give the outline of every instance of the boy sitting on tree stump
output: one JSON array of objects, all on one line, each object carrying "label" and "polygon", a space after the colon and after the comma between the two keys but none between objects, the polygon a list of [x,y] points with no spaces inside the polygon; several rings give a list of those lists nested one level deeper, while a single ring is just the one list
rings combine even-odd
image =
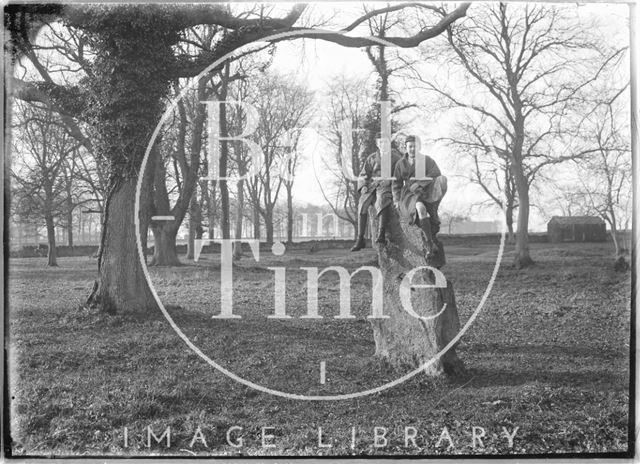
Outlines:
[{"label": "boy sitting on tree stump", "polygon": [[[377,151],[367,157],[359,175],[357,188],[360,192],[358,208],[358,237],[351,251],[358,251],[365,248],[365,233],[367,225],[368,209],[375,202],[378,219],[378,233],[375,239],[376,243],[386,244],[386,226],[389,216],[390,208],[393,202],[391,180],[385,179],[374,179],[382,177],[382,160],[381,153],[384,153],[383,143],[389,143],[388,139],[383,139],[379,132],[376,138]],[[390,146],[391,165],[390,174],[394,173],[394,165],[403,155],[396,149]]]},{"label": "boy sitting on tree stump", "polygon": [[[434,160],[428,156],[420,153],[418,147],[419,139],[415,136],[411,135],[406,138],[406,154],[394,166],[393,197],[394,203],[400,214],[406,220],[409,225],[415,225],[421,228],[426,243],[427,255],[427,264],[436,268],[442,267],[446,262],[443,247],[436,237],[440,227],[440,222],[437,211],[440,202],[447,190],[447,178],[443,176]],[[416,164],[419,168],[416,174]]]}]

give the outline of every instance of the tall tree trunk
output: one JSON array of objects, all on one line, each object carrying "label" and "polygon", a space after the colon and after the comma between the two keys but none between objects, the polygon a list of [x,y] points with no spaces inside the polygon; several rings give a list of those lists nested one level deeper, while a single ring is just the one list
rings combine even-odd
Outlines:
[{"label": "tall tree trunk", "polygon": [[[175,61],[173,47],[179,37],[166,27],[146,28],[139,24],[153,24],[157,18],[146,6],[133,6],[125,9],[114,9],[108,14],[89,17],[91,21],[90,34],[95,54],[94,76],[86,83],[91,99],[85,112],[95,130],[93,145],[97,155],[108,161],[109,171],[108,191],[104,204],[104,218],[98,266],[98,277],[87,303],[107,313],[139,313],[147,315],[158,307],[146,281],[138,251],[135,226],[135,203],[137,179],[150,138],[159,121],[165,106],[164,99],[168,93],[170,77],[166,71]],[[126,37],[126,40],[113,40],[115,37]],[[76,20],[82,24],[82,14]]]},{"label": "tall tree trunk", "polygon": [[98,248],[94,257],[98,258],[102,252],[102,234],[105,227],[105,214],[104,210],[106,209],[106,202],[103,202],[103,208],[100,213],[99,220],[99,229],[96,233],[99,243]]},{"label": "tall tree trunk", "polygon": [[[430,360],[450,342],[459,333],[460,325],[452,282],[447,282],[447,288],[416,288],[411,293],[412,308],[419,316],[429,316],[439,313],[446,302],[446,307],[439,316],[426,321],[412,316],[402,306],[399,296],[400,281],[414,268],[427,265],[425,258],[425,251],[420,230],[401,221],[395,209],[390,214],[388,226],[394,241],[387,246],[381,246],[374,242],[382,275],[381,283],[383,287],[383,314],[391,317],[387,319],[371,319],[376,349],[375,354],[397,369],[416,368]],[[461,373],[464,369],[462,361],[458,358],[454,346],[433,362],[425,370],[426,374],[432,376]],[[433,283],[432,273],[424,270],[415,274],[412,283]],[[369,211],[370,224],[373,236],[377,234],[377,220],[375,208],[371,207]]]},{"label": "tall tree trunk", "polygon": [[[230,206],[228,185],[226,180],[219,180],[221,204],[221,233],[223,239],[230,239]],[[227,168],[229,153],[229,146],[228,141],[222,139],[221,143],[219,172],[221,177],[227,177]],[[220,133],[221,137],[228,137],[228,126],[226,104],[221,104],[219,114]],[[221,96],[222,100],[226,100],[228,82],[225,79]],[[226,73],[228,78],[228,64],[227,62]]]},{"label": "tall tree trunk", "polygon": [[201,224],[202,220],[200,206],[197,195],[195,191],[190,201],[189,210],[189,215],[187,251],[186,259],[194,259],[194,253],[195,239],[202,239],[202,226]]},{"label": "tall tree trunk", "polygon": [[[384,46],[378,46],[379,55],[378,62],[376,66],[376,70],[380,79],[380,86],[379,93],[380,101],[387,101],[389,97],[389,75],[390,75],[387,64],[386,56],[385,52],[386,50]],[[385,32],[383,29],[382,33],[383,37]]]},{"label": "tall tree trunk", "polygon": [[172,211],[166,184],[166,168],[161,154],[158,154],[154,176],[154,187],[153,198],[154,204],[153,213],[162,216],[170,215],[175,217],[172,221],[152,221],[150,225],[154,240],[154,250],[149,265],[162,266],[177,266],[181,264],[178,258],[175,241],[178,230],[183,217],[179,217],[175,208]]},{"label": "tall tree trunk", "polygon": [[213,240],[214,236],[214,229],[216,222],[217,217],[216,216],[217,200],[216,187],[216,183],[207,184],[206,190],[207,194],[206,196],[207,204],[207,218],[209,226],[208,231],[208,238]]},{"label": "tall tree trunk", "polygon": [[146,262],[148,251],[148,233],[154,209],[154,186],[155,176],[159,153],[157,148],[158,144],[150,151],[150,155],[146,165],[140,195],[140,210],[139,214],[140,228],[140,236],[142,247]]},{"label": "tall tree trunk", "polygon": [[67,201],[67,243],[69,247],[73,247],[73,238],[74,234],[73,229],[73,205],[71,201]]},{"label": "tall tree trunk", "polygon": [[515,244],[515,237],[513,225],[513,213],[514,209],[512,201],[508,201],[505,211],[505,216],[508,234],[508,240],[507,240],[509,244]]},{"label": "tall tree trunk", "polygon": [[293,223],[294,215],[292,201],[292,185],[288,184],[286,185],[287,197],[287,244],[291,244],[293,241]]},{"label": "tall tree trunk", "polygon": [[204,230],[204,211],[206,210],[210,200],[209,198],[209,187],[208,189],[209,181],[199,181],[199,186],[201,194],[198,203],[198,210],[200,214],[200,227],[197,231],[200,233],[200,237],[195,238],[203,238]]},{"label": "tall tree trunk", "polygon": [[229,193],[226,181],[219,181],[220,190],[221,210],[220,226],[221,228],[221,234],[223,239],[230,239],[230,210]]},{"label": "tall tree trunk", "polygon": [[[236,218],[234,238],[239,241],[242,237],[242,232],[244,208],[244,179],[242,179],[237,182],[236,205],[236,211],[235,216]],[[234,244],[233,255],[233,260],[239,260],[242,255],[242,245],[238,242]],[[240,176],[244,175],[244,172],[240,171]]]},{"label": "tall tree trunk", "polygon": [[52,214],[48,213],[45,218],[47,233],[48,248],[47,255],[47,266],[57,267],[57,256],[55,231],[54,220]]},{"label": "tall tree trunk", "polygon": [[504,193],[506,201],[505,210],[505,218],[508,232],[507,241],[510,245],[516,242],[513,225],[513,215],[515,207],[516,191],[513,179],[513,169],[510,164],[510,160],[507,156],[505,159],[504,176]]},{"label": "tall tree trunk", "polygon": [[269,245],[273,243],[274,230],[273,217],[273,207],[267,206],[265,208],[265,215],[264,215],[266,234],[266,241]]},{"label": "tall tree trunk", "polygon": [[254,205],[253,210],[253,235],[254,239],[259,240],[260,240],[261,236],[260,223],[260,212],[258,207]]},{"label": "tall tree trunk", "polygon": [[176,247],[176,237],[178,229],[173,221],[167,222],[152,223],[151,228],[154,238],[154,251],[151,259],[148,265],[155,266],[177,266],[181,264],[178,258]]},{"label": "tall tree trunk", "polygon": [[148,286],[138,254],[135,235],[134,210],[136,187],[136,178],[129,178],[117,181],[108,194],[104,204],[105,212],[105,226],[102,231],[98,270],[98,277],[87,303],[111,314],[118,312],[144,314],[158,308]]},{"label": "tall tree trunk", "polygon": [[610,232],[614,246],[614,254],[617,258],[621,253],[621,249],[618,238],[618,234],[617,231],[612,228]]},{"label": "tall tree trunk", "polygon": [[195,232],[196,222],[192,216],[191,210],[189,216],[188,227],[187,250],[186,254],[185,259],[194,259],[195,236],[196,236]]},{"label": "tall tree trunk", "polygon": [[618,230],[617,226],[617,222],[615,218],[615,214],[611,213],[611,217],[610,224],[611,230],[610,232],[614,246],[615,252],[614,270],[619,271],[627,271],[630,267],[626,257],[627,252],[626,247],[625,240],[621,233]]},{"label": "tall tree trunk", "polygon": [[528,183],[523,173],[518,169],[514,169],[514,176],[516,183],[516,187],[518,194],[518,212],[517,221],[516,242],[514,264],[517,269],[524,268],[534,263],[530,256],[529,245],[528,227],[529,215],[529,188]]},{"label": "tall tree trunk", "polygon": [[82,213],[79,215],[78,228],[78,233],[79,239],[82,244],[86,244],[85,227],[85,219],[83,214]]}]

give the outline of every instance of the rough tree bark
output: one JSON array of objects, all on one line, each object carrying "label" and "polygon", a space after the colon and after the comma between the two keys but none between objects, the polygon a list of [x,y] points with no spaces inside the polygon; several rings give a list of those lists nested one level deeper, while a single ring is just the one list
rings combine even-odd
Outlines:
[{"label": "rough tree bark", "polygon": [[264,217],[266,233],[266,241],[269,245],[273,243],[274,232],[273,215],[273,206],[266,205],[264,212]]},{"label": "rough tree bark", "polygon": [[516,195],[512,171],[509,165],[509,159],[507,156],[504,174],[505,204],[506,223],[508,232],[507,242],[510,244],[515,244],[516,240],[513,225],[513,216],[516,205]]},{"label": "rough tree bark", "polygon": [[[393,239],[387,246],[373,245],[377,251],[384,289],[384,314],[391,317],[387,319],[372,319],[372,323],[377,356],[383,359],[396,369],[416,368],[428,361],[441,350],[456,336],[460,329],[460,325],[452,283],[448,281],[446,288],[430,289],[413,289],[411,298],[414,311],[421,316],[428,316],[437,314],[446,302],[446,308],[439,316],[426,321],[413,317],[404,310],[400,302],[399,293],[400,284],[405,275],[413,268],[427,265],[425,257],[426,253],[419,228],[408,225],[398,217],[397,211],[393,210],[390,215],[388,227]],[[454,346],[427,367],[424,372],[429,376],[454,375],[464,372],[463,363],[457,356]],[[431,272],[425,270],[417,272],[413,279],[412,284],[433,283]],[[369,209],[370,224],[373,236],[377,235],[377,220],[374,206]]]},{"label": "rough tree bark", "polygon": [[216,223],[217,218],[216,211],[218,202],[217,201],[217,196],[216,183],[212,182],[210,186],[206,184],[202,187],[204,192],[206,192],[205,197],[205,201],[207,209],[208,231],[208,239],[214,239],[214,227]]},{"label": "rough tree bark", "polygon": [[[221,205],[221,234],[223,239],[230,239],[230,204],[228,184],[226,180],[222,179],[219,182]],[[227,140],[221,140],[219,167],[220,177],[227,177],[229,154],[229,145]],[[225,139],[229,135],[226,104],[220,104],[219,119],[220,136]],[[221,89],[219,95],[220,100],[224,102],[227,98],[228,92],[230,66],[228,60],[225,65]]]},{"label": "rough tree bark", "polygon": [[[243,217],[244,211],[244,179],[242,179],[237,182],[236,207],[236,214],[235,231],[234,236],[236,240],[240,240],[242,237]],[[242,256],[242,245],[239,243],[234,243],[233,254],[233,260],[240,260]],[[246,173],[241,169],[238,175],[242,176]]]},{"label": "rough tree bark", "polygon": [[515,268],[520,269],[532,265],[533,261],[530,256],[528,228],[529,216],[529,187],[528,182],[524,174],[515,169],[515,178],[518,195],[518,202],[519,206],[517,220],[516,241],[514,262]]},{"label": "rough tree bark", "polygon": [[[171,221],[152,221],[150,226],[154,239],[154,244],[153,255],[148,265],[163,266],[178,266],[181,264],[178,258],[176,247],[176,237],[180,223],[177,218]],[[162,157],[158,154],[156,165],[154,182],[155,186],[154,193],[154,197],[155,213],[159,215],[172,215],[167,189],[165,181],[166,177],[166,169]]]},{"label": "rough tree bark", "polygon": [[[154,209],[153,195],[155,178],[156,165],[158,160],[159,152],[157,145],[152,149],[145,169],[140,196],[140,212],[139,216],[140,226],[140,235],[142,247],[146,263],[148,252],[148,234]],[[103,213],[101,213],[101,218],[103,217]]]},{"label": "rough tree bark", "polygon": [[67,243],[69,247],[73,247],[74,243],[73,238],[73,203],[71,195],[71,192],[67,191],[68,198],[67,201],[66,223],[67,235]]},{"label": "rough tree bark", "polygon": [[515,235],[513,225],[513,215],[514,207],[512,202],[508,201],[505,210],[507,230],[508,234],[507,241],[510,244],[515,244]]},{"label": "rough tree bark", "polygon": [[97,154],[109,161],[109,180],[104,210],[104,218],[98,266],[98,277],[86,304],[108,313],[127,313],[148,315],[158,307],[147,283],[138,254],[135,225],[135,201],[137,180],[149,139],[161,116],[169,84],[167,68],[176,61],[172,47],[178,40],[178,33],[166,25],[171,18],[152,8],[121,5],[98,12],[91,8],[79,8],[68,24],[85,29],[94,39],[96,58],[93,78],[88,81],[87,104],[83,111],[92,124],[94,131],[93,145]]},{"label": "rough tree bark", "polygon": [[180,266],[181,263],[178,257],[176,245],[176,238],[178,230],[173,221],[166,221],[168,222],[152,223],[151,228],[154,239],[154,251],[151,259],[149,263],[150,266]]},{"label": "rough tree bark", "polygon": [[53,215],[48,213],[45,218],[47,233],[48,246],[47,257],[47,266],[57,267],[57,254],[55,232],[54,222]]},{"label": "rough tree bark", "polygon": [[293,226],[294,216],[292,196],[292,186],[290,183],[286,183],[287,203],[287,236],[286,240],[287,244],[293,243]]},{"label": "rough tree bark", "polygon": [[188,238],[186,259],[194,259],[194,249],[195,239],[202,239],[202,221],[200,205],[196,192],[195,191],[191,198],[189,208]]},{"label": "rough tree bark", "polygon": [[[104,206],[103,204],[103,210],[101,210],[99,217],[99,230],[97,231],[97,235],[101,236],[102,232],[100,232],[104,229],[105,225],[105,221]],[[98,258],[100,255],[102,251],[102,242],[100,239],[99,243],[98,248],[96,252],[93,256],[94,258]],[[146,240],[146,235],[145,237],[145,242]],[[146,247],[146,242],[145,245]]]},{"label": "rough tree bark", "polygon": [[98,269],[99,276],[94,285],[94,289],[88,300],[88,305],[100,307],[104,311],[112,314],[118,312],[145,314],[156,308],[155,301],[147,284],[138,255],[135,236],[134,211],[136,184],[136,178],[122,179],[112,188],[105,202],[105,220],[109,222],[109,227],[105,227],[102,233]]}]

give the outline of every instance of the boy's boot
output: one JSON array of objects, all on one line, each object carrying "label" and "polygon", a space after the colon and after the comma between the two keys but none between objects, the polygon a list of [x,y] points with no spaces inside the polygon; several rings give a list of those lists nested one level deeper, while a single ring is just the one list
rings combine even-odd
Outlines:
[{"label": "boy's boot", "polygon": [[375,242],[381,244],[386,244],[386,230],[389,218],[389,206],[383,208],[381,212],[379,213],[378,218],[378,232]]},{"label": "boy's boot", "polygon": [[364,236],[366,231],[367,214],[360,214],[358,222],[358,237],[355,243],[351,249],[352,252],[359,251],[365,247],[365,240]]},{"label": "boy's boot", "polygon": [[444,252],[440,244],[434,240],[432,235],[430,218],[428,217],[420,219],[420,226],[425,238],[427,249],[426,261],[428,265],[440,269],[445,263],[444,256]]}]

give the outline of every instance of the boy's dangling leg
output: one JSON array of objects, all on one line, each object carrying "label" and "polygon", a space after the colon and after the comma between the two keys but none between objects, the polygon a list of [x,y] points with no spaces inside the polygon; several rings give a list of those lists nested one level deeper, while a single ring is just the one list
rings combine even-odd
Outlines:
[{"label": "boy's dangling leg", "polygon": [[358,215],[358,236],[355,243],[351,249],[352,252],[359,251],[366,247],[365,240],[365,235],[367,223],[368,213],[363,213]]},{"label": "boy's dangling leg", "polygon": [[434,180],[425,202],[425,205],[429,216],[432,236],[432,238],[435,243],[436,247],[430,265],[439,268],[446,263],[444,248],[441,242],[437,239],[437,235],[440,229],[440,220],[438,214],[438,208],[440,203],[448,188],[447,183],[447,178],[444,176],[437,176]]},{"label": "boy's dangling leg", "polygon": [[388,223],[389,217],[389,211],[391,207],[387,206],[382,209],[378,215],[378,232],[375,242],[381,244],[386,244],[386,228]]},{"label": "boy's dangling leg", "polygon": [[438,231],[439,233],[441,222],[437,211],[438,209],[439,202],[440,201],[432,203],[426,203],[426,208],[430,219],[431,225],[432,234],[435,240]]},{"label": "boy's dangling leg", "polygon": [[376,204],[376,209],[379,211],[378,216],[378,231],[376,239],[376,242],[380,244],[387,244],[387,235],[390,241],[394,239],[391,235],[393,228],[390,227],[391,210],[393,207],[393,197],[390,183],[381,183],[378,188],[376,195],[377,199]]},{"label": "boy's dangling leg", "polygon": [[440,229],[440,224],[441,222],[438,213],[438,208],[441,201],[447,190],[447,178],[444,176],[439,176],[435,178],[428,196],[425,200],[425,205],[430,218],[431,218],[431,227],[434,240],[436,239],[436,236]]},{"label": "boy's dangling leg", "polygon": [[437,260],[438,264],[436,267],[440,268],[442,266],[446,263],[444,248],[442,243],[437,237],[437,235],[440,230],[440,226],[441,222],[437,212],[440,201],[432,203],[428,203],[426,204],[430,220],[431,229],[434,243],[435,243],[437,252]]},{"label": "boy's dangling leg", "polygon": [[418,214],[420,227],[425,237],[426,242],[427,254],[426,256],[427,264],[436,268],[440,268],[445,264],[444,255],[440,246],[432,234],[432,228],[431,219],[424,204],[421,202],[416,202],[416,209]]},{"label": "boy's dangling leg", "polygon": [[428,245],[431,245],[433,242],[430,219],[427,210],[425,206],[422,202],[417,202],[415,206],[416,206],[416,210],[419,220],[419,225],[424,235],[426,241]]},{"label": "boy's dangling leg", "polygon": [[374,202],[376,198],[375,190],[363,190],[359,201],[358,214],[358,236],[355,243],[351,249],[354,252],[366,248],[365,236],[367,225],[369,208]]}]

